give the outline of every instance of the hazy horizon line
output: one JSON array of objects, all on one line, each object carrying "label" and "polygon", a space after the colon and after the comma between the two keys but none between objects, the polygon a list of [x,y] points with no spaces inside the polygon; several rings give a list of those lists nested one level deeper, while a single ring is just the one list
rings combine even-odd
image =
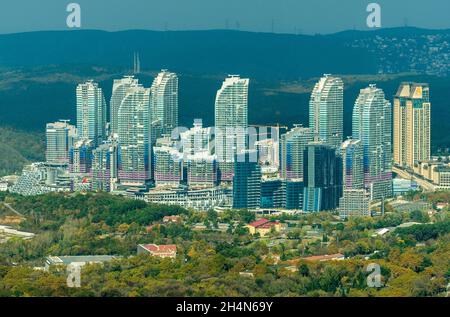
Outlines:
[{"label": "hazy horizon line", "polygon": [[192,32],[199,32],[220,31],[250,33],[264,34],[285,35],[308,36],[321,36],[334,35],[349,32],[361,32],[366,33],[383,31],[384,30],[407,29],[415,29],[425,31],[450,31],[450,28],[430,28],[414,26],[394,26],[392,27],[386,27],[371,29],[356,29],[356,28],[328,33],[312,33],[276,32],[266,31],[244,30],[233,28],[226,29],[226,28],[196,29],[176,29],[172,30],[168,29],[167,30],[153,29],[144,29],[134,28],[117,30],[97,29],[92,28],[68,29],[38,30],[30,31],[14,32],[4,33],[0,32],[0,36],[5,35],[13,35],[35,33],[66,32],[75,32],[92,31],[110,33],[117,33],[137,31],[144,32],[156,32],[160,33],[169,32],[177,32],[181,33]]}]

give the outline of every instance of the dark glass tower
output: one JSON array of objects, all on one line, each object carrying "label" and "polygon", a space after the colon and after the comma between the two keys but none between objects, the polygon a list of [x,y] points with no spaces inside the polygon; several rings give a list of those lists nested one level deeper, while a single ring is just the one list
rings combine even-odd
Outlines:
[{"label": "dark glass tower", "polygon": [[237,155],[234,164],[233,191],[233,208],[238,209],[255,209],[260,207],[261,193],[261,168],[258,163],[257,152],[249,150]]},{"label": "dark glass tower", "polygon": [[320,142],[312,142],[306,146],[304,153],[304,186],[303,211],[314,212],[337,209],[339,203],[339,199],[342,195],[342,158],[337,154],[335,149]]}]

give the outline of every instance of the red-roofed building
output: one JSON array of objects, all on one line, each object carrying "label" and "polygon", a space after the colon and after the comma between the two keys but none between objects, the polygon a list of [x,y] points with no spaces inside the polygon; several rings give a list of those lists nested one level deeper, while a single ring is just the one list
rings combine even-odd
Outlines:
[{"label": "red-roofed building", "polygon": [[276,232],[280,232],[283,228],[283,225],[279,222],[278,221],[272,222],[268,220],[263,218],[258,220],[251,223],[246,226],[249,230],[250,234],[254,234],[259,233],[261,237],[265,236],[273,230]]},{"label": "red-roofed building", "polygon": [[148,244],[144,245],[140,244],[137,249],[137,254],[148,254],[162,258],[175,258],[177,254],[177,246],[175,245],[164,245]]}]

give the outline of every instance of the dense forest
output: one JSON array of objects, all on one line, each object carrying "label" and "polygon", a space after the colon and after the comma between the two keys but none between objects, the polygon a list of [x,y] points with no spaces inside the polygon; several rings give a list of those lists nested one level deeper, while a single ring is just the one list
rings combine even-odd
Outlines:
[{"label": "dense forest", "polygon": [[10,128],[0,127],[0,176],[9,175],[21,171],[24,165],[31,162],[44,160],[45,151],[44,146],[44,140],[43,133],[31,132],[25,132]]},{"label": "dense forest", "polygon": [[[450,213],[448,209],[430,214],[420,211],[398,212],[388,205],[384,217],[355,219],[343,222],[330,213],[272,216],[271,220],[279,220],[289,228],[284,232],[272,232],[266,237],[250,236],[245,225],[255,219],[255,214],[244,210],[196,212],[179,207],[155,205],[102,193],[76,194],[50,194],[33,197],[25,197],[3,193],[0,197],[0,221],[7,213],[4,202],[24,214],[24,220],[16,228],[37,234],[32,240],[11,239],[0,245],[0,296],[407,296],[445,296],[450,278]],[[43,265],[44,258],[50,255],[117,255],[118,259],[102,264],[94,264],[83,267],[80,288],[67,288],[65,271],[55,267],[47,271],[33,269]],[[136,255],[137,245],[142,243],[177,244],[178,253],[175,259],[163,259],[146,255]],[[412,194],[408,200],[426,199],[432,204],[450,201],[450,192],[432,194]],[[366,269],[369,263],[377,263],[381,269],[381,287],[368,287],[367,279],[371,272]],[[310,255],[334,254],[339,252],[345,255],[345,260],[321,262],[305,260]],[[167,215],[181,215],[182,223],[162,223],[162,218]],[[386,235],[373,234],[377,229],[386,227],[395,228]],[[311,239],[309,231],[318,231],[318,239]],[[205,225],[206,230],[195,230],[195,224]],[[408,227],[396,227],[407,222],[418,223]],[[219,230],[219,224],[229,224],[228,230]]]}]

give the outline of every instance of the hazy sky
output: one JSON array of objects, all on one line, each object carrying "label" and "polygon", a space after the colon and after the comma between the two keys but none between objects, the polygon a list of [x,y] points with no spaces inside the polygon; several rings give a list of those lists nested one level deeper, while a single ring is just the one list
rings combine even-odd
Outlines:
[{"label": "hazy sky", "polygon": [[82,28],[87,29],[119,30],[130,29],[174,30],[211,29],[225,29],[227,25],[231,29],[237,29],[255,31],[271,31],[289,33],[331,33],[353,28],[360,29],[367,29],[366,22],[367,15],[366,8],[369,3],[376,2],[382,6],[382,27],[403,26],[406,21],[408,25],[429,28],[450,28],[450,0],[444,0],[244,0],[0,0],[0,33],[9,33],[42,30],[55,30],[66,29],[66,6],[72,2],[80,4],[82,11]]}]

